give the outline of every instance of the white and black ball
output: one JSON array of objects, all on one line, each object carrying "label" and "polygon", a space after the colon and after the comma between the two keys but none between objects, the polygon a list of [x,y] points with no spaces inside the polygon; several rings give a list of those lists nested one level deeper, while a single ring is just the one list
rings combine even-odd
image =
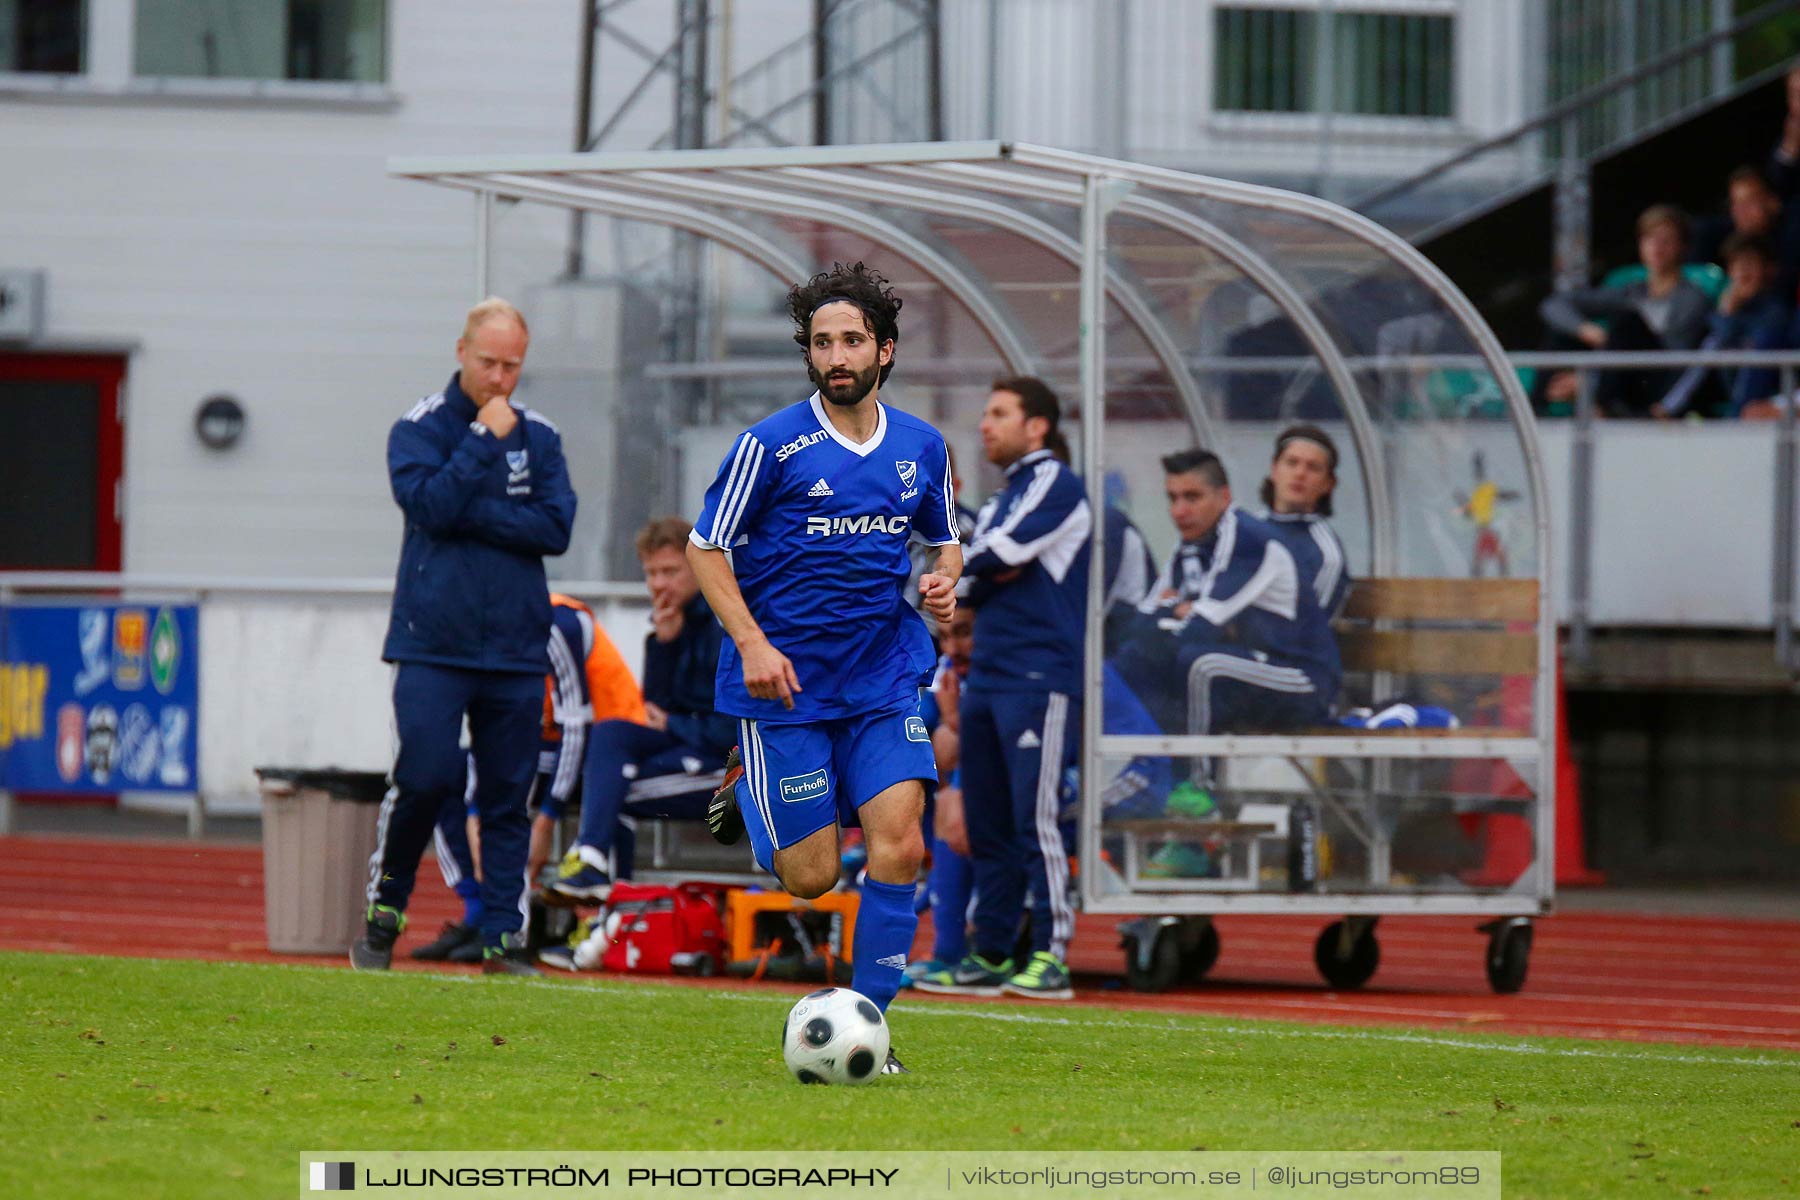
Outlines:
[{"label": "white and black ball", "polygon": [[865,996],[848,988],[826,988],[807,994],[790,1011],[783,1025],[782,1047],[785,1064],[800,1082],[826,1084],[864,1084],[879,1077],[890,1047],[890,1030],[877,1006]]}]

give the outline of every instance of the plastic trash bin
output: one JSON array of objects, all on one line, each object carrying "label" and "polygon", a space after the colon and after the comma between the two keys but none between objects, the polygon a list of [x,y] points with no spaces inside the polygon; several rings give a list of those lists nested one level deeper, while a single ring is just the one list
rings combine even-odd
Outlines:
[{"label": "plastic trash bin", "polygon": [[266,934],[271,952],[294,954],[343,954],[362,929],[369,861],[376,847],[379,806],[389,785],[382,773],[333,769],[295,769],[265,767],[256,769],[261,789]]}]

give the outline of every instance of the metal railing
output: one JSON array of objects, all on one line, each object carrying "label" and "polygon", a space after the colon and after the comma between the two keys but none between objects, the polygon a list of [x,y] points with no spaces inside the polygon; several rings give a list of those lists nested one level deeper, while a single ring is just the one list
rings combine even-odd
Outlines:
[{"label": "metal railing", "polygon": [[1776,663],[1787,674],[1800,674],[1800,659],[1795,652],[1795,571],[1800,552],[1796,542],[1796,471],[1800,466],[1800,425],[1796,419],[1795,384],[1800,378],[1800,351],[1681,351],[1646,353],[1592,351],[1524,353],[1508,356],[1516,367],[1573,371],[1578,375],[1570,465],[1568,654],[1575,663],[1587,664],[1592,658],[1591,606],[1597,505],[1594,459],[1596,427],[1603,422],[1595,404],[1596,374],[1610,370],[1683,370],[1690,367],[1772,369],[1777,372],[1779,405],[1774,456],[1773,500],[1770,529],[1772,555],[1771,618]]},{"label": "metal railing", "polygon": [[[1716,64],[1736,40],[1765,32],[1773,23],[1800,11],[1796,0],[1772,0],[1742,17],[1670,50],[1655,55],[1609,79],[1577,92],[1508,132],[1468,146],[1420,172],[1371,191],[1351,202],[1354,209],[1396,227],[1403,225],[1404,200],[1417,197],[1422,188],[1473,164],[1493,164],[1481,179],[1482,198],[1458,215],[1405,231],[1413,241],[1423,241],[1547,183],[1569,164],[1581,163],[1677,124],[1725,95],[1757,86],[1787,68],[1787,63],[1773,65],[1738,79],[1736,70],[1720,72]],[[1673,72],[1701,65],[1713,83],[1696,96],[1683,89],[1662,96],[1657,86]]]}]

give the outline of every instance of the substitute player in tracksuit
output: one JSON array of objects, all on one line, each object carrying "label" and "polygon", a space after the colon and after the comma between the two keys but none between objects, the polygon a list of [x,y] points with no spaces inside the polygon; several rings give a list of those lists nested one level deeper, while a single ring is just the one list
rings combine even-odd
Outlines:
[{"label": "substitute player in tracksuit", "polygon": [[[1080,725],[1081,677],[1091,514],[1082,482],[1066,465],[1056,396],[1040,379],[1020,378],[995,382],[980,424],[985,453],[1007,472],[1005,485],[982,506],[965,571],[976,616],[970,672],[961,696],[961,769],[965,818],[974,870],[974,948],[952,969],[924,974],[914,981],[921,990],[1068,999],[1073,995],[1065,960],[1075,918],[1068,900],[1068,859],[1059,826],[1064,770],[1075,761]],[[1011,954],[1028,894],[1033,906],[1031,959],[1017,964]]]},{"label": "substitute player in tracksuit", "polygon": [[677,516],[654,519],[638,533],[636,547],[652,599],[651,630],[644,641],[644,714],[632,720],[597,721],[591,733],[582,784],[582,812],[578,834],[555,879],[545,886],[547,904],[599,904],[607,898],[614,877],[629,878],[631,847],[620,843],[627,792],[636,791],[631,815],[657,819],[702,819],[736,735],[736,721],[715,711],[714,686],[723,635],[685,558],[692,526]]},{"label": "substitute player in tracksuit", "polygon": [[[924,851],[921,829],[926,787],[938,782],[931,743],[919,710],[919,689],[929,681],[936,657],[924,622],[902,595],[910,572],[907,543],[912,534],[940,549],[917,585],[928,613],[941,624],[952,616],[962,563],[946,443],[929,423],[880,402],[878,390],[893,366],[900,302],[879,275],[860,264],[836,267],[791,290],[787,301],[816,393],[755,424],[734,442],[708,492],[687,553],[704,594],[728,636],[717,667],[717,709],[739,717],[743,775],[717,794],[707,817],[715,837],[729,845],[748,833],[758,862],[800,897],[818,897],[838,883],[840,820],[861,823],[869,856],[854,935],[855,987],[884,1012],[899,987],[917,926],[913,889]],[[891,1053],[884,1073],[903,1071]]]},{"label": "substitute player in tracksuit", "polygon": [[567,550],[576,506],[556,428],[541,415],[511,401],[529,342],[525,319],[508,303],[490,298],[470,310],[456,351],[460,368],[441,392],[420,401],[392,429],[387,446],[391,489],[407,520],[383,658],[397,664],[394,688],[398,751],[370,865],[365,932],[350,948],[357,969],[388,968],[421,857],[447,801],[462,794],[469,767],[459,739],[466,718],[477,772],[476,804],[483,833],[483,971],[537,974],[535,967],[509,956],[526,923],[527,798],[536,767],[551,615],[543,558]]},{"label": "substitute player in tracksuit", "polygon": [[1329,622],[1339,616],[1352,583],[1343,546],[1327,520],[1332,515],[1338,454],[1334,441],[1319,427],[1302,424],[1284,429],[1277,437],[1269,472],[1259,492],[1265,510],[1260,514],[1294,557],[1304,596],[1319,607]]},{"label": "substitute player in tracksuit", "polygon": [[1140,608],[1137,628],[1115,659],[1119,675],[1167,732],[1273,731],[1324,722],[1341,680],[1341,668],[1327,614],[1303,596],[1295,559],[1270,524],[1233,505],[1226,469],[1214,454],[1197,448],[1163,458],[1171,517],[1183,540]]}]

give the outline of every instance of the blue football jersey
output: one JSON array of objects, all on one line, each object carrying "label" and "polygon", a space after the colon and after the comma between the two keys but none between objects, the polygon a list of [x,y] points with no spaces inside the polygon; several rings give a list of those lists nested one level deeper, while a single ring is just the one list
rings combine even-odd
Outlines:
[{"label": "blue football jersey", "polygon": [[930,677],[936,657],[925,623],[903,595],[910,572],[907,544],[912,536],[936,546],[959,541],[946,443],[932,425],[879,403],[877,431],[860,446],[833,429],[818,393],[755,424],[734,442],[708,491],[691,539],[698,545],[727,551],[747,607],[773,645],[791,660],[801,687],[790,712],[779,701],[753,698],[744,687],[741,656],[729,637],[722,646],[716,679],[717,708],[724,713],[766,722],[812,722],[887,710],[914,701]]}]

